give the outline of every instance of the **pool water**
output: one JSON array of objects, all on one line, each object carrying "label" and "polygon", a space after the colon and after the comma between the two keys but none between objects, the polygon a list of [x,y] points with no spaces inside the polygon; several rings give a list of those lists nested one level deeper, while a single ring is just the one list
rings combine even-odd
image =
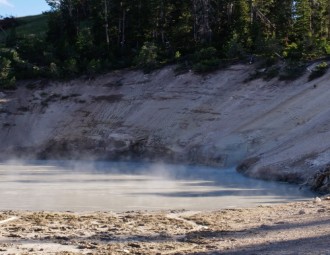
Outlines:
[{"label": "pool water", "polygon": [[100,162],[78,161],[32,161],[28,162],[9,162],[0,164],[0,210],[30,210],[35,211],[39,210],[54,211],[115,211],[179,209],[196,210],[212,210],[224,208],[249,207],[258,205],[278,203],[308,199],[316,195],[306,190],[299,190],[299,186],[275,182],[269,182],[247,178],[239,174],[233,169],[222,169],[199,166],[183,166],[164,164],[154,164],[131,162]]}]

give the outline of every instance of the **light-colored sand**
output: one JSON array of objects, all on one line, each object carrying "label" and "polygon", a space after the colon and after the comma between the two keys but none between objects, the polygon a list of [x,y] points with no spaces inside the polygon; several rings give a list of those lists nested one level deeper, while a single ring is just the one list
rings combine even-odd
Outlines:
[{"label": "light-colored sand", "polygon": [[[248,209],[228,209],[219,211],[207,212],[177,211],[108,213],[78,213],[22,212],[8,211],[0,213],[0,254],[96,254],[209,254],[329,254],[330,226],[330,197],[324,198],[320,201],[301,202],[272,206],[264,206]],[[11,221],[3,222],[7,219],[12,219]]]}]

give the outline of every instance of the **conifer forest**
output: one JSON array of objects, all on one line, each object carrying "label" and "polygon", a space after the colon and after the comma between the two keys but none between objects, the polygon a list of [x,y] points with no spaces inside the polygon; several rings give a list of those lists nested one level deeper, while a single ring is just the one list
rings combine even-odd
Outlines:
[{"label": "conifer forest", "polygon": [[198,72],[202,72],[214,70],[231,61],[250,61],[259,56],[267,59],[271,63],[283,58],[288,62],[300,63],[327,56],[330,52],[330,1],[326,0],[188,0],[181,1],[170,0],[45,0],[51,6],[51,11],[41,14],[45,23],[45,30],[36,32],[22,31],[20,18],[2,17],[0,23],[0,86],[5,89],[14,86],[15,80],[39,77],[55,79],[72,78],[82,74],[93,75],[110,70],[131,67],[137,67],[147,71],[169,64],[177,64],[182,68],[188,68]]}]

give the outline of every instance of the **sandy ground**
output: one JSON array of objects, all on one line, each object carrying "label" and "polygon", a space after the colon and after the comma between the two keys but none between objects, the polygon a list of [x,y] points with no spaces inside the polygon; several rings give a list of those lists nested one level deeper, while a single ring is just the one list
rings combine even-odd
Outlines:
[{"label": "sandy ground", "polygon": [[141,211],[120,213],[104,212],[85,213],[65,212],[26,212],[6,211],[0,212],[0,254],[135,254],[296,254],[330,254],[329,246],[330,234],[330,196],[311,201],[292,203],[273,206],[260,206],[256,208],[244,209],[227,209],[218,211],[206,212],[178,211],[163,211],[153,212]]}]

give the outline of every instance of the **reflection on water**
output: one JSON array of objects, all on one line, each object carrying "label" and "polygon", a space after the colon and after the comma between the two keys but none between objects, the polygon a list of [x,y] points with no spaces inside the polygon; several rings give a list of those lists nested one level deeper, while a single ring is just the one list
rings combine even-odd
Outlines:
[{"label": "reflection on water", "polygon": [[307,191],[301,191],[297,186],[280,183],[268,182],[246,178],[238,174],[232,169],[219,169],[206,167],[188,166],[180,166],[156,164],[113,162],[58,161],[35,161],[22,163],[6,163],[0,164],[0,210],[15,210],[100,211],[108,210],[115,211],[142,210],[177,209],[200,210],[208,210],[233,207],[245,207],[260,204],[275,203],[305,199],[314,195]]}]

